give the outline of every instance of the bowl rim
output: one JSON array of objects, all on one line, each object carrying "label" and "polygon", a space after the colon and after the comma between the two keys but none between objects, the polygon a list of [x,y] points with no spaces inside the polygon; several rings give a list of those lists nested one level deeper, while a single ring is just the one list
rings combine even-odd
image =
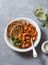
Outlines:
[{"label": "bowl rim", "polygon": [[[30,48],[27,48],[27,49],[21,49],[14,46],[9,43],[7,39],[6,33],[7,33],[7,28],[10,23],[17,20],[20,20],[20,19],[27,20],[31,23],[31,22],[34,23],[33,25],[35,26],[36,25],[39,31],[39,37],[38,37],[39,38],[38,41],[36,43],[37,43],[34,47],[36,47],[38,45],[41,38],[41,31],[38,25],[34,20],[32,20],[31,18],[20,17],[20,18],[17,18],[10,21],[7,25],[4,31],[4,38],[6,43],[12,49],[19,52],[27,52],[29,51],[32,50],[32,46]],[[34,24],[36,24],[34,25]]]}]

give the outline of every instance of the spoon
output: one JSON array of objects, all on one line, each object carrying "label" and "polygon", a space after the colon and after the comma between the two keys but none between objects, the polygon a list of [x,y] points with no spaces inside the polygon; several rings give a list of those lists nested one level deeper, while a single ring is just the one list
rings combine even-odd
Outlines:
[{"label": "spoon", "polygon": [[33,51],[33,57],[37,57],[37,53],[34,46],[33,41],[31,38],[32,47]]}]

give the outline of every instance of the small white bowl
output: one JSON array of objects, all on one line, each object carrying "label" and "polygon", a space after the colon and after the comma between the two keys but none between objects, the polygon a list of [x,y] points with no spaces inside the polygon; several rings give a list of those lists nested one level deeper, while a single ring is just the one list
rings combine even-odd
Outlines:
[{"label": "small white bowl", "polygon": [[48,51],[45,47],[46,44],[48,44],[48,41],[47,41],[43,42],[43,43],[41,47],[42,52],[44,53],[48,53]]},{"label": "small white bowl", "polygon": [[22,20],[20,19],[25,20],[26,20],[35,26],[36,29],[38,33],[37,39],[34,44],[34,46],[35,48],[38,44],[40,40],[41,36],[41,32],[39,27],[36,22],[31,19],[27,18],[15,18],[17,19],[13,20],[10,22],[9,23],[6,27],[5,29],[4,36],[6,42],[9,47],[14,50],[20,52],[26,52],[32,50],[32,46],[29,48],[25,49],[21,49],[16,47],[11,44],[11,40],[7,37],[7,28],[10,23],[17,20]]}]

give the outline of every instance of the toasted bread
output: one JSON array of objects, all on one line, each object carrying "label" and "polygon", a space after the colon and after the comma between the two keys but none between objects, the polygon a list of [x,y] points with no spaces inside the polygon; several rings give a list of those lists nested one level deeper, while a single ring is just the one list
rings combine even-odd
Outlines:
[{"label": "toasted bread", "polygon": [[[7,36],[10,38],[12,38],[12,33],[15,28],[18,27],[19,24],[22,28],[22,26],[21,22],[18,21],[14,21],[8,25],[7,30]],[[16,32],[17,32],[17,31],[16,30]]]}]

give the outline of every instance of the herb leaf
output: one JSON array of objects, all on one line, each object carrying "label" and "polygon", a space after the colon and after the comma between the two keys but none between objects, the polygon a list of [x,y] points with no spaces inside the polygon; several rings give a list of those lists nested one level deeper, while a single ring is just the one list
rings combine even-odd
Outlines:
[{"label": "herb leaf", "polygon": [[15,43],[17,43],[18,38],[12,38],[12,41],[15,46]]},{"label": "herb leaf", "polygon": [[40,27],[45,27],[47,25],[44,23],[40,25],[42,26]]},{"label": "herb leaf", "polygon": [[19,40],[19,38],[12,38],[13,45],[18,46],[22,46],[22,40]]}]

